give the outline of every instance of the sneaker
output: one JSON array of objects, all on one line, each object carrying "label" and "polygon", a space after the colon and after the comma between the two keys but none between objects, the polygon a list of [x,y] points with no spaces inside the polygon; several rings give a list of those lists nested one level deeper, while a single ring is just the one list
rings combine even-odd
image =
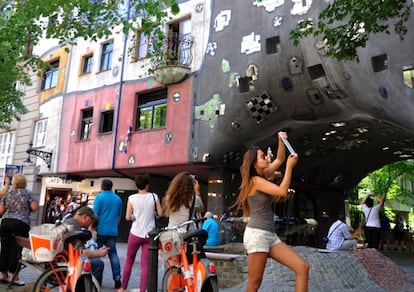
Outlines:
[{"label": "sneaker", "polygon": [[120,289],[121,287],[121,280],[115,280],[115,289]]}]

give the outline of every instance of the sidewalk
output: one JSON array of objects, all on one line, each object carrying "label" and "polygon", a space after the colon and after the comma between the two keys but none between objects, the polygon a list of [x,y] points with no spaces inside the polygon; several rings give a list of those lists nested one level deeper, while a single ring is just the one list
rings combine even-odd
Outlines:
[{"label": "sidewalk", "polygon": [[[394,291],[402,292],[414,291],[414,252],[388,252],[383,254],[371,249],[365,249],[354,252],[345,252],[323,253],[314,248],[302,246],[292,247],[310,263],[309,291],[319,292],[324,291],[330,292],[335,291],[358,291],[365,292]],[[291,271],[272,260],[268,260],[260,292],[279,291],[294,291],[294,275]],[[19,292],[26,291],[31,291],[31,287],[39,275],[39,271],[27,268],[20,273],[20,278],[27,283],[25,287],[15,287],[11,290],[7,290],[6,285],[0,283],[0,291],[15,291]],[[109,260],[106,256],[102,292],[114,291],[114,285]],[[129,284],[129,292],[137,292],[139,285],[139,253],[134,265]],[[121,265],[125,262],[126,243],[117,243]],[[245,290],[245,282],[235,287],[222,289],[219,291],[228,292],[239,292]],[[158,291],[161,291],[161,282],[164,269],[162,261],[159,261],[158,276]]]}]

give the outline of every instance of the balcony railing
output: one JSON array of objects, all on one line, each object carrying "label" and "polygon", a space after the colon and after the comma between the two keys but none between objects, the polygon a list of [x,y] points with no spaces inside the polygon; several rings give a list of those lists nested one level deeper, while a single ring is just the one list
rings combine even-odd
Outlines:
[{"label": "balcony railing", "polygon": [[186,66],[190,66],[192,61],[191,46],[192,48],[193,38],[191,34],[181,34],[173,33],[168,35],[168,42],[167,55],[168,57],[167,64],[171,65],[170,64]]}]

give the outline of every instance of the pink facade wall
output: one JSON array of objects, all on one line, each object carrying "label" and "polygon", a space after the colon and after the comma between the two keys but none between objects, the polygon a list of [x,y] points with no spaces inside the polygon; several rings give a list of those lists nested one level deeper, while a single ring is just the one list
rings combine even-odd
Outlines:
[{"label": "pink facade wall", "polygon": [[[147,167],[165,165],[188,164],[192,105],[192,79],[190,78],[180,83],[168,87],[167,117],[166,128],[154,130],[137,132],[134,131],[136,115],[137,93],[160,88],[159,84],[150,80],[124,84],[121,99],[117,140],[115,145],[117,149],[120,141],[125,139],[128,131],[128,127],[132,126],[132,131],[126,153],[116,150],[114,167],[118,169]],[[111,170],[113,161],[114,133],[102,134],[98,132],[101,112],[110,109],[116,109],[116,93],[119,89],[119,84],[81,93],[65,96],[62,116],[59,155],[58,172],[79,172],[99,170]],[[91,135],[91,139],[87,141],[80,141],[81,114],[82,110],[93,107],[93,123]],[[180,102],[174,102],[171,95],[178,91],[181,95]],[[166,132],[171,132],[173,136],[171,143],[165,143],[165,136]],[[135,159],[135,164],[129,164],[128,161],[132,154]]]}]

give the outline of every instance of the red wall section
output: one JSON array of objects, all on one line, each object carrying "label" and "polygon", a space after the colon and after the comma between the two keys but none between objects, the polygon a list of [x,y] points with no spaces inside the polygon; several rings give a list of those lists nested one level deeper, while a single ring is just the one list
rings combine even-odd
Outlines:
[{"label": "red wall section", "polygon": [[[154,89],[161,88],[159,84],[150,80],[133,83],[124,83],[122,92],[119,118],[118,135],[115,146],[115,168],[133,168],[163,165],[183,164],[188,163],[191,122],[192,102],[192,79],[190,78],[180,83],[168,87],[167,117],[166,128],[139,132],[134,131],[136,112],[136,99],[137,93]],[[116,110],[118,85],[65,96],[62,117],[59,155],[58,172],[75,172],[111,169],[112,165],[114,137],[115,132],[104,134],[98,134],[101,112],[110,109]],[[91,135],[91,139],[87,141],[80,141],[81,114],[82,110],[93,107],[93,123]],[[118,151],[119,142],[126,138],[129,126],[133,126],[126,153]],[[174,102],[171,95],[178,91],[181,95],[180,102]],[[168,131],[174,136],[169,144],[165,143],[165,135]],[[135,158],[135,164],[129,164],[128,160],[132,154]]]},{"label": "red wall section", "polygon": [[[192,78],[175,85],[168,86],[168,94],[167,115],[166,128],[147,131],[133,131],[131,135],[127,153],[117,151],[116,162],[116,168],[124,168],[182,164],[188,163],[191,122],[192,102],[192,98],[191,94],[192,88]],[[136,93],[144,90],[148,92],[148,87],[137,86],[136,84],[129,84],[124,87],[119,124],[119,133],[117,141],[117,146],[121,140],[126,138],[128,126],[134,128],[136,115]],[[174,136],[169,144],[165,143],[165,136],[169,131]],[[181,94],[181,98],[179,102],[173,102],[172,95],[177,92]],[[133,154],[135,158],[135,164],[131,165],[128,164],[128,158]],[[155,85],[152,89],[157,89]]]},{"label": "red wall section", "polygon": [[[112,147],[113,133],[103,134],[98,133],[101,112],[106,110],[115,108],[116,96],[117,87],[106,87],[98,90],[90,91],[83,93],[65,96],[62,116],[59,155],[59,163],[58,172],[103,169],[110,168],[112,161]],[[91,134],[91,139],[86,141],[80,141],[81,115],[82,110],[87,109],[93,107],[93,122]]]}]

